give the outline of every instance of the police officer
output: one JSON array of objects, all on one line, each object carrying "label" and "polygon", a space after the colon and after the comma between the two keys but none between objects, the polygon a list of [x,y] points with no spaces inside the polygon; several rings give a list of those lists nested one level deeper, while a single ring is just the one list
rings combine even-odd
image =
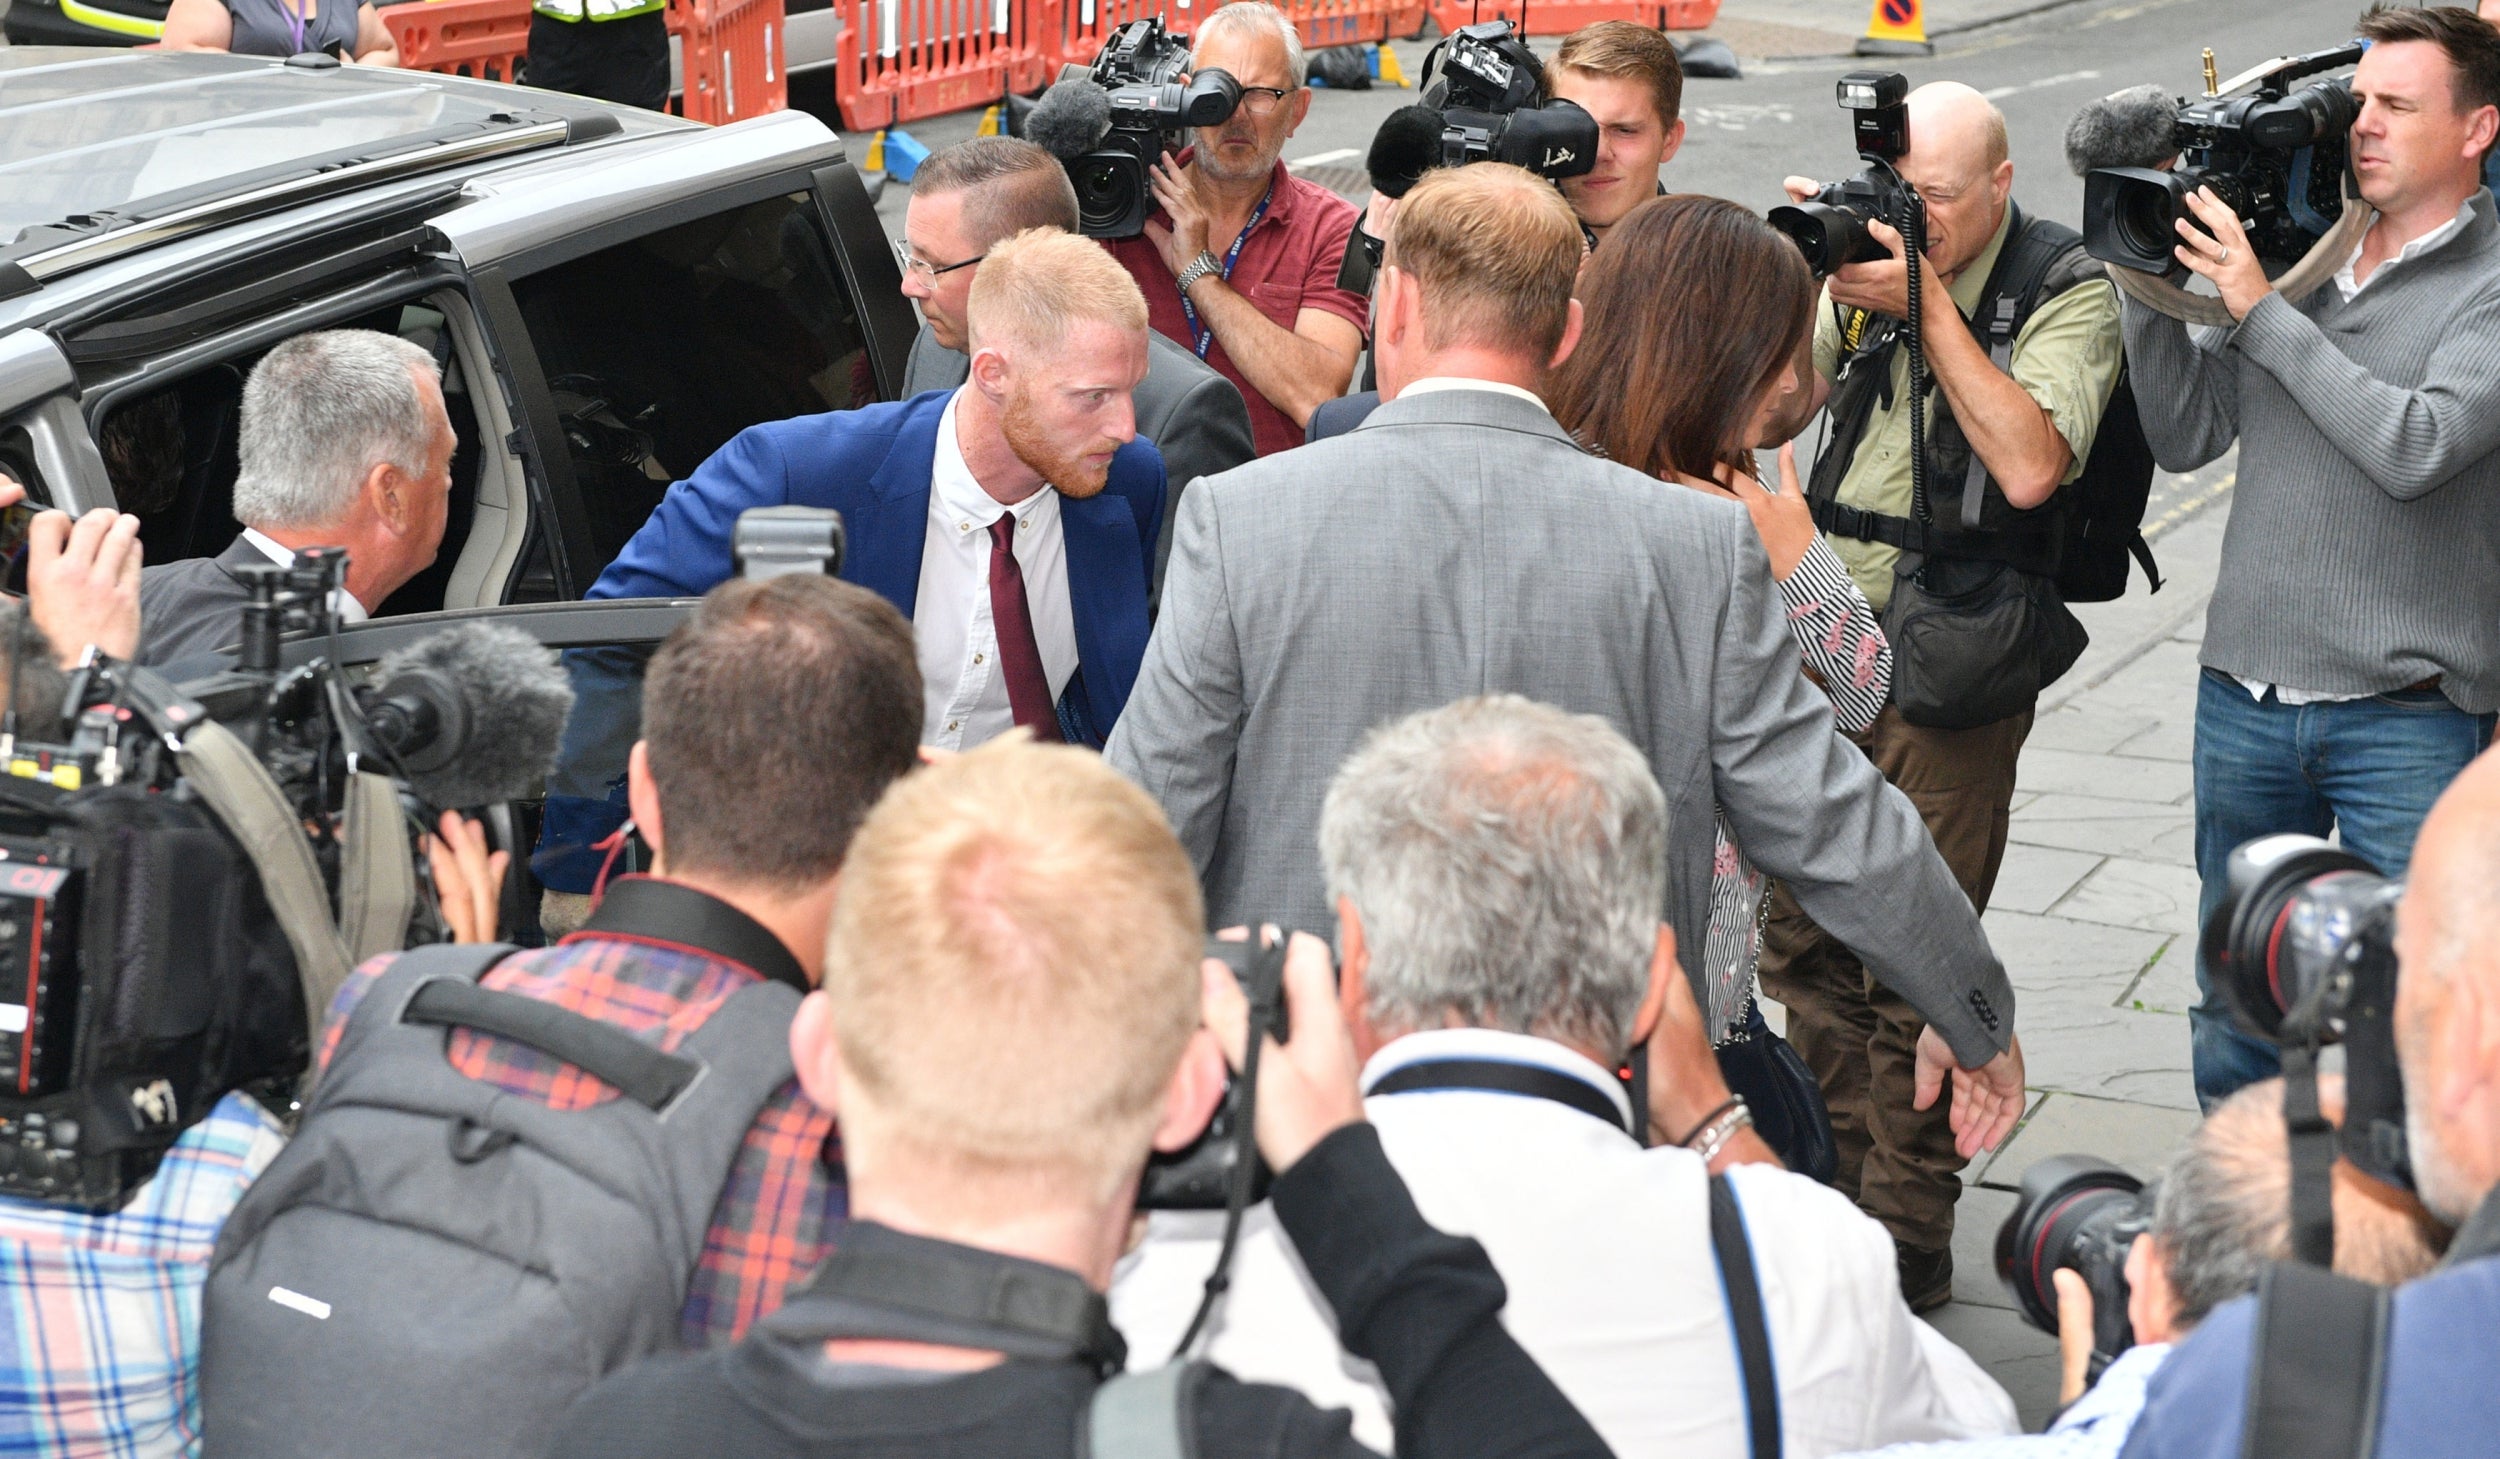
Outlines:
[{"label": "police officer", "polygon": [[657,110],[665,109],[669,93],[670,63],[664,0],[534,0],[524,80],[531,86]]}]

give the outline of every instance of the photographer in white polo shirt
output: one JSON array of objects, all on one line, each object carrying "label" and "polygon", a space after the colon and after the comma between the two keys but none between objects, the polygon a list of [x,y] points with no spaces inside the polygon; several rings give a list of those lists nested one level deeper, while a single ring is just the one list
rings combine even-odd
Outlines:
[{"label": "photographer in white polo shirt", "polygon": [[[1382,726],[1340,769],[1325,801],[1319,841],[1338,926],[1341,994],[1363,1068],[1366,1112],[1428,1221],[1483,1244],[1510,1291],[1503,1322],[1623,1459],[1739,1459],[1750,1451],[1746,1392],[1711,1235],[1709,1174],[1723,1170],[1735,1195],[1767,1322],[1786,1455],[1804,1459],[1909,1439],[1996,1435],[2015,1429],[2012,1402],[1967,1356],[1910,1315],[1900,1298],[1889,1236],[1841,1195],[1783,1170],[1732,1113],[1666,926],[1661,925],[1667,806],[1643,756],[1605,721],[1506,696],[1467,700]],[[1321,1406],[1351,1408],[1358,1439],[1386,1451],[1392,1422],[1378,1377],[1338,1347],[1322,1302],[1265,1208],[1252,1211],[1205,1355],[1242,1377],[1295,1386]],[[1159,1212],[1114,1282],[1112,1312],[1135,1354],[1157,1361],[1180,1336],[1215,1257],[1221,1216]],[[1632,1104],[1614,1070],[1646,1040],[1652,1149],[1632,1137]]]}]

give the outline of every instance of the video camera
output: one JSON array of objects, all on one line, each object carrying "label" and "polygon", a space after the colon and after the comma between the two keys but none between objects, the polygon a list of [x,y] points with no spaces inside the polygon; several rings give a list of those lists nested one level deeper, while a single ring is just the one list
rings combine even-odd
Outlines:
[{"label": "video camera", "polygon": [[1584,174],[1595,166],[1599,131],[1593,118],[1577,104],[1563,99],[1542,100],[1543,66],[1507,19],[1460,27],[1436,45],[1426,60],[1419,94],[1420,104],[1441,114],[1440,166],[1456,166],[1489,160],[1514,164],[1554,181]]},{"label": "video camera", "polygon": [[2234,211],[2259,258],[2287,265],[2300,259],[2342,217],[2347,166],[2346,138],[2360,111],[2347,78],[2333,78],[2293,90],[2293,81],[2357,62],[2364,48],[2358,42],[2268,62],[2226,84],[2213,83],[2211,53],[2207,53],[2208,96],[2179,104],[2171,134],[2178,160],[2174,168],[2101,167],[2086,173],[2084,234],[2087,250],[2094,259],[2162,276],[2176,268],[2177,221],[2194,218],[2184,199],[2206,187]]},{"label": "video camera", "polygon": [[1771,209],[1767,221],[1797,244],[1816,276],[1827,276],[1846,264],[1890,259],[1892,253],[1870,235],[1867,224],[1880,220],[1896,228],[1906,238],[1923,237],[1924,203],[1895,169],[1910,147],[1906,77],[1898,73],[1863,71],[1844,74],[1835,85],[1838,104],[1851,115],[1857,152],[1866,165],[1854,178],[1822,185],[1810,200]]},{"label": "video camera", "polygon": [[1079,202],[1081,234],[1099,239],[1137,236],[1154,209],[1150,172],[1155,161],[1177,145],[1186,129],[1220,125],[1235,113],[1241,94],[1237,79],[1219,68],[1189,73],[1189,36],[1168,31],[1159,17],[1130,22],[1113,33],[1088,71],[1055,84],[1022,122],[1021,133],[1062,158]]},{"label": "video camera", "polygon": [[[309,1059],[312,1027],[362,942],[401,946],[422,898],[411,843],[425,811],[516,798],[541,779],[571,699],[551,656],[518,631],[474,623],[436,635],[384,660],[368,681],[353,682],[324,657],[284,671],[280,640],[290,632],[335,632],[345,552],[313,548],[291,565],[234,569],[249,588],[236,667],[177,687],[152,671],[92,654],[67,682],[58,743],[18,735],[17,683],[0,718],[0,1014],[0,1195],[83,1208],[117,1208],[155,1169],[167,1147],[230,1090],[255,1089],[280,1111]],[[21,614],[11,657],[13,680],[42,649]]]}]

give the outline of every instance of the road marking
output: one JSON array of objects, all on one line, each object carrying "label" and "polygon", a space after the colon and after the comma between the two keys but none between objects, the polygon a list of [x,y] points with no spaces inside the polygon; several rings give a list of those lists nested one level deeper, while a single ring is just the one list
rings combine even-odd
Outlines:
[{"label": "road marking", "polygon": [[1365,155],[1359,148],[1341,148],[1287,161],[1288,171],[1298,171],[1306,168],[1330,165],[1355,159]]},{"label": "road marking", "polygon": [[2082,81],[2100,79],[2102,73],[2096,70],[2080,70],[2038,79],[2030,82],[1993,88],[1982,92],[1983,97],[1993,101],[2026,92],[2050,88]]},{"label": "road marking", "polygon": [[2232,490],[2236,481],[2236,471],[2226,474],[2212,485],[2174,505],[2142,529],[2143,536],[2149,542],[2201,511]]},{"label": "road marking", "polygon": [[1761,122],[1794,123],[1795,111],[1791,105],[1782,103],[1740,104],[1691,107],[1685,110],[1686,120],[1728,131],[1743,132],[1750,123]]}]

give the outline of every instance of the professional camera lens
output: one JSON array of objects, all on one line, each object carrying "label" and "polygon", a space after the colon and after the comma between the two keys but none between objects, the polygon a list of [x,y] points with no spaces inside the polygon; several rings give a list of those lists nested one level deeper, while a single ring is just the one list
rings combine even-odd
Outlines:
[{"label": "professional camera lens", "polygon": [[2095,1371],[2133,1344],[2125,1265],[2134,1238],[2149,1227],[2151,1209],[2140,1180],[2114,1164],[2089,1156],[2065,1155],[2041,1160],[2023,1175],[2017,1205],[1997,1234],[1996,1263],[1999,1275],[2013,1293],[2026,1320],[2043,1331],[2057,1332],[2058,1301],[2052,1275],[2060,1267],[2073,1269],[2083,1278],[2094,1300]]},{"label": "professional camera lens", "polygon": [[1849,210],[1816,200],[1772,209],[1768,215],[1769,224],[1795,242],[1816,276],[1827,276],[1841,266],[1866,256],[1869,250],[1883,254],[1866,229],[1865,222]]},{"label": "professional camera lens", "polygon": [[2339,1037],[2357,979],[2379,960],[2392,961],[2393,913],[2402,885],[2380,877],[2364,860],[2316,838],[2285,834],[2252,841],[2231,853],[2225,898],[2203,928],[2203,954],[2233,1015],[2249,1032],[2270,1042],[2295,1043]]},{"label": "professional camera lens", "polygon": [[1103,152],[1090,155],[1069,166],[1068,171],[1079,204],[1081,233],[1089,237],[1118,237],[1134,233],[1147,215],[1147,187],[1141,163],[1126,152]]}]

